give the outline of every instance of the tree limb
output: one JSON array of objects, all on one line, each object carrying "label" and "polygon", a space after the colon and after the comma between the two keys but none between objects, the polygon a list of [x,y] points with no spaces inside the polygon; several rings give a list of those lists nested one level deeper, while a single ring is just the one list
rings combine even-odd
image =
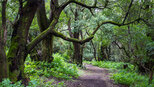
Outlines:
[{"label": "tree limb", "polygon": [[48,35],[50,34],[53,29],[54,29],[56,24],[57,24],[58,20],[53,20],[48,28],[49,29],[46,29],[42,32],[34,39],[27,45],[27,52],[29,53],[37,44],[38,43],[42,40]]},{"label": "tree limb", "polygon": [[128,10],[123,21],[123,25],[126,20],[130,10],[132,6],[133,0],[131,0],[131,3],[129,5]]},{"label": "tree limb", "polygon": [[105,24],[111,24],[121,27],[119,26],[123,26],[131,24],[136,22],[137,20],[137,22],[143,19],[139,18],[135,20],[124,24],[123,23],[119,23],[112,21],[104,21],[96,27],[92,34],[93,35],[97,32],[100,27]]},{"label": "tree limb", "polygon": [[84,43],[89,41],[95,36],[92,35],[87,38],[83,40],[79,40],[75,38],[71,38],[67,37],[61,33],[54,30],[53,29],[51,33],[55,36],[58,37],[59,37],[67,41],[76,42],[77,43],[84,44]]},{"label": "tree limb", "polygon": [[58,20],[53,20],[49,27],[49,28],[44,31],[33,40],[27,45],[27,52],[30,52],[35,46],[35,45],[45,38],[48,34],[52,34],[57,37],[59,37],[67,41],[76,42],[77,43],[84,44],[86,42],[91,41],[89,40],[93,39],[94,35],[102,25],[107,24],[111,24],[115,25],[120,26],[128,25],[140,20],[142,19],[139,19],[141,18],[137,19],[131,22],[124,24],[120,24],[113,21],[107,21],[103,22],[95,28],[95,29],[91,35],[87,38],[83,40],[79,40],[75,38],[71,38],[67,37],[61,33],[54,30],[56,23],[57,25]]},{"label": "tree limb", "polygon": [[103,9],[101,7],[97,7],[96,4],[97,4],[97,0],[95,0],[95,1],[94,5],[90,6],[87,5],[82,3],[75,0],[70,0],[67,2],[63,3],[60,7],[63,9],[68,5],[71,3],[74,3],[79,5],[88,9],[94,8]]}]

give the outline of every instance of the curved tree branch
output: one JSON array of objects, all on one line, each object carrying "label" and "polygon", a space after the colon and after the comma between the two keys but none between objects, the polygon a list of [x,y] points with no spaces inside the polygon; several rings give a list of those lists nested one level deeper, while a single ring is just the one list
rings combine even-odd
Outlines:
[{"label": "curved tree branch", "polygon": [[143,19],[139,18],[135,20],[128,23],[122,24],[124,23],[119,23],[112,21],[104,21],[96,27],[92,34],[93,35],[97,32],[100,27],[105,24],[111,24],[121,27],[119,26],[123,26],[131,24],[139,21]]},{"label": "curved tree branch", "polygon": [[28,53],[41,41],[47,36],[48,36],[55,27],[58,21],[59,20],[53,20],[48,28],[49,29],[46,29],[42,32],[34,39],[27,45],[27,51]]},{"label": "curved tree branch", "polygon": [[99,7],[96,6],[97,2],[97,0],[95,0],[94,5],[90,6],[87,5],[82,3],[75,0],[70,0],[67,2],[63,3],[60,7],[63,9],[68,5],[71,3],[74,3],[79,5],[88,9],[96,8],[100,9],[104,9],[103,8]]},{"label": "curved tree branch", "polygon": [[124,24],[126,20],[131,8],[133,3],[133,0],[131,0],[130,4],[129,5],[128,10],[123,21],[123,25]]},{"label": "curved tree branch", "polygon": [[27,52],[30,52],[36,45],[38,43],[45,38],[48,34],[52,34],[57,37],[59,37],[67,41],[74,42],[78,43],[83,44],[91,40],[92,38],[93,40],[94,35],[102,25],[107,24],[112,24],[118,26],[122,26],[131,24],[137,21],[141,20],[141,18],[135,20],[134,21],[124,24],[117,23],[113,21],[107,21],[103,22],[95,28],[92,34],[87,38],[83,40],[79,40],[75,38],[71,38],[67,37],[61,33],[54,30],[56,23],[57,25],[58,20],[53,20],[49,27],[49,28],[44,31],[33,40],[27,45]]},{"label": "curved tree branch", "polygon": [[79,40],[75,38],[71,38],[67,37],[61,33],[54,30],[53,29],[51,33],[55,36],[58,37],[59,37],[67,41],[74,42],[78,43],[83,44],[91,40],[91,38],[92,40],[94,36],[92,35],[87,38],[83,40]]}]

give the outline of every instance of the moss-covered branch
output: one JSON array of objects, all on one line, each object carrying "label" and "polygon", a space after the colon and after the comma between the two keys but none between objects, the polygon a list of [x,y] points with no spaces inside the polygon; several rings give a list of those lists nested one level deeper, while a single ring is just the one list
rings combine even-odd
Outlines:
[{"label": "moss-covered branch", "polygon": [[54,30],[52,26],[50,29],[50,26],[49,28],[45,30],[45,31],[40,34],[33,40],[27,45],[27,52],[30,52],[40,41],[44,39],[47,35],[52,34],[57,37],[59,37],[67,41],[74,42],[76,42],[82,44],[91,40],[91,38],[92,40],[94,36],[92,35],[87,38],[83,40],[79,40],[75,38],[71,38],[67,37],[61,33]]},{"label": "moss-covered branch", "polygon": [[76,42],[82,44],[89,41],[93,38],[93,35],[92,35],[89,37],[83,40],[79,40],[75,38],[71,38],[67,37],[61,33],[54,30],[56,23],[57,25],[57,20],[53,20],[53,21],[50,25],[50,27],[41,33],[33,40],[27,45],[27,52],[29,53],[39,42],[45,38],[50,34],[52,34],[57,37],[59,37],[67,41]]},{"label": "moss-covered branch", "polygon": [[54,30],[52,30],[52,34],[57,37],[59,37],[67,41],[74,42],[78,43],[83,44],[91,40],[91,38],[92,40],[94,36],[92,35],[87,38],[83,40],[79,40],[75,38],[71,38],[67,37],[61,33]]},{"label": "moss-covered branch", "polygon": [[48,35],[50,34],[55,27],[56,23],[57,25],[58,20],[53,20],[50,25],[49,28],[40,33],[40,34],[27,45],[27,52],[29,53],[36,45]]},{"label": "moss-covered branch", "polygon": [[83,44],[91,40],[92,38],[93,40],[94,35],[102,25],[107,24],[112,24],[118,26],[122,26],[131,24],[137,21],[138,21],[142,20],[140,19],[141,18],[137,19],[131,22],[125,24],[121,24],[113,21],[107,21],[103,22],[96,27],[91,35],[87,38],[83,40],[79,40],[75,38],[71,38],[67,37],[63,34],[54,30],[56,23],[57,25],[57,20],[55,20],[51,23],[49,28],[44,31],[39,35],[32,41],[27,45],[27,51],[30,52],[35,46],[36,45],[47,36],[47,35],[52,34],[57,37],[59,37],[67,41],[74,42],[78,43]]},{"label": "moss-covered branch", "polygon": [[[61,5],[60,7],[63,9],[68,5],[71,3],[74,3],[79,5],[88,9],[96,8],[99,9],[103,9],[101,7],[97,7],[96,4],[97,4],[97,0],[95,0],[93,5],[91,6],[87,5],[76,0],[70,0],[66,2]],[[106,7],[105,5],[104,8]]]}]

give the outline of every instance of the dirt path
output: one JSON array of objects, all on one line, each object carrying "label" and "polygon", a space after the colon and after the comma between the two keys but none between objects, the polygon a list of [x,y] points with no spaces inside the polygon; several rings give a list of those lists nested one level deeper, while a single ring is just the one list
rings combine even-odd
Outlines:
[{"label": "dirt path", "polygon": [[110,76],[108,70],[103,68],[98,68],[100,67],[93,66],[89,64],[87,64],[83,65],[87,68],[84,70],[80,70],[83,71],[83,74],[77,79],[72,80],[74,81],[67,81],[65,82],[66,86],[67,87],[125,87],[125,86],[114,84],[114,82],[108,77]]}]

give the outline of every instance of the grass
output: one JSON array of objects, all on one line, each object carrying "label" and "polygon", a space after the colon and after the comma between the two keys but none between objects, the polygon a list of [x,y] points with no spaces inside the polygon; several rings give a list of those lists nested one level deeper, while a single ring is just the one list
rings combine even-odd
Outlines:
[{"label": "grass", "polygon": [[[85,63],[91,64],[95,66],[99,66],[98,67],[111,69],[111,70],[115,72],[110,75],[112,75],[111,78],[112,79],[116,82],[114,83],[118,83],[132,87],[154,87],[154,81],[153,79],[152,84],[148,84],[148,80],[149,80],[148,76],[144,75],[146,76],[141,75],[136,71],[138,70],[134,70],[134,66],[132,64],[128,64],[127,62],[128,68],[124,69],[123,70],[123,65],[127,63],[122,62],[118,62],[106,61],[92,61],[88,62],[90,61],[85,61]],[[115,71],[116,69],[116,73]]]}]

